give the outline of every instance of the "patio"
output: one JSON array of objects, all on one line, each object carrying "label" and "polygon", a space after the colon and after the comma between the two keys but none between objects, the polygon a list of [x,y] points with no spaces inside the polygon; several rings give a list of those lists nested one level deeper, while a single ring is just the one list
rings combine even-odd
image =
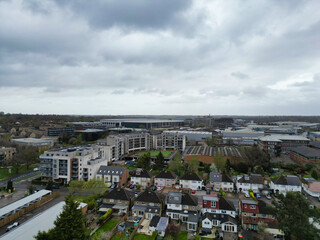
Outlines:
[{"label": "patio", "polygon": [[144,219],[139,227],[137,231],[137,233],[139,233],[151,236],[153,232],[154,231],[149,230],[149,227],[151,220],[147,219]]}]

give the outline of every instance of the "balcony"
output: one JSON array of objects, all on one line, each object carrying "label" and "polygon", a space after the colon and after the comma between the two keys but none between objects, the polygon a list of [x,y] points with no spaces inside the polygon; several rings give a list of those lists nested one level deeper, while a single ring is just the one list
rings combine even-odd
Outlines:
[{"label": "balcony", "polygon": [[72,171],[72,173],[77,174],[79,172],[77,171]]}]

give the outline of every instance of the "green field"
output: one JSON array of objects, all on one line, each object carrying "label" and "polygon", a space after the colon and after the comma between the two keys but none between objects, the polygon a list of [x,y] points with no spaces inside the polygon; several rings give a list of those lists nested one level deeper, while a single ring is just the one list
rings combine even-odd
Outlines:
[{"label": "green field", "polygon": [[[170,156],[173,152],[174,151],[161,151],[161,152],[162,153],[165,158]],[[150,151],[150,153],[151,157],[155,157],[160,153],[160,151]],[[140,156],[146,153],[149,153],[147,152],[140,152],[136,154],[139,156]]]},{"label": "green field", "polygon": [[156,237],[156,235],[154,234],[151,236],[143,234],[135,234],[133,240],[154,240]]},{"label": "green field", "polygon": [[187,240],[188,232],[186,231],[180,231],[177,238],[179,240]]},{"label": "green field", "polygon": [[[7,177],[11,177],[10,176],[8,168],[0,168],[0,179]],[[28,171],[26,167],[27,166],[21,166],[21,168],[19,170],[18,174]],[[30,165],[29,168],[29,170],[31,170],[36,167],[38,166],[35,165]],[[14,176],[15,175],[14,170],[15,169],[11,169],[11,176]]]}]

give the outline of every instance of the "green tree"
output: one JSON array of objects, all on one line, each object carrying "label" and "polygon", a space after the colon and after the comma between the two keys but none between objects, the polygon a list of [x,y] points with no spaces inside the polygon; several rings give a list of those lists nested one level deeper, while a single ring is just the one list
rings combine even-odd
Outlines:
[{"label": "green tree", "polygon": [[312,178],[313,178],[317,180],[319,177],[318,171],[315,169],[313,169],[311,173]]},{"label": "green tree", "polygon": [[49,180],[46,186],[46,190],[51,190],[52,192],[53,186],[53,182],[50,180]]},{"label": "green tree", "polygon": [[192,172],[198,173],[199,164],[200,164],[198,159],[197,156],[193,155],[188,163],[188,169],[191,173]]},{"label": "green tree", "polygon": [[164,157],[161,151],[160,151],[156,158],[155,163],[155,169],[161,169],[159,170],[163,169],[164,165]]},{"label": "green tree", "polygon": [[87,192],[94,194],[101,194],[107,190],[107,186],[106,185],[102,179],[92,179],[87,182],[84,182],[83,185],[83,189],[86,193]]},{"label": "green tree", "polygon": [[180,153],[176,153],[174,157],[174,159],[170,160],[169,164],[169,168],[177,174],[179,174],[179,171],[182,170],[181,154]]},{"label": "green tree", "polygon": [[221,141],[222,140],[220,136],[212,136],[212,138],[206,138],[206,139],[205,141],[208,146],[216,146],[220,145]]},{"label": "green tree", "polygon": [[260,165],[265,171],[269,170],[271,165],[270,162],[270,157],[268,153],[261,149],[256,145],[253,145],[255,146],[245,148],[244,150],[245,156],[246,154],[247,161],[250,167],[252,168],[255,166]]},{"label": "green tree", "polygon": [[211,164],[204,163],[204,168],[203,169],[205,173],[210,173],[211,171]]},{"label": "green tree", "polygon": [[220,151],[216,151],[216,153],[214,155],[214,163],[218,171],[219,171],[225,168],[226,162],[225,158],[221,152]]},{"label": "green tree", "polygon": [[225,169],[227,173],[230,173],[231,169],[231,164],[229,159],[226,160]]},{"label": "green tree", "polygon": [[46,232],[40,232],[34,237],[38,240],[50,239],[69,240],[77,240],[88,239],[88,235],[87,231],[85,227],[85,220],[80,207],[79,209],[79,203],[75,201],[73,195],[68,195],[65,200],[65,204],[62,212],[57,218],[54,223],[54,228]]},{"label": "green tree", "polygon": [[9,193],[9,189],[11,193],[13,189],[13,183],[11,179],[9,179],[7,183],[7,190]]},{"label": "green tree", "polygon": [[22,162],[22,163],[26,165],[27,169],[29,169],[30,165],[35,162],[39,159],[39,153],[38,149],[32,146],[27,146],[25,147],[21,147],[17,150],[19,151]]},{"label": "green tree", "polygon": [[137,166],[144,169],[148,169],[150,166],[151,159],[151,155],[149,151],[148,153],[146,153],[139,157],[137,164]]},{"label": "green tree", "polygon": [[294,239],[305,240],[309,240],[318,239],[317,233],[317,229],[309,222],[309,218],[319,219],[319,209],[313,209],[309,207],[309,202],[305,199],[300,192],[289,192],[285,195],[280,194],[277,201],[272,201],[274,207],[269,207],[273,215],[278,220],[279,224],[279,228],[284,232],[286,240]]}]

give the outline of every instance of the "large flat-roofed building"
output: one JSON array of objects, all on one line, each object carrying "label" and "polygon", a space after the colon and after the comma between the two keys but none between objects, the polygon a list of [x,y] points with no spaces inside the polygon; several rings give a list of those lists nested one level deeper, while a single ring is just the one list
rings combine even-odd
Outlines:
[{"label": "large flat-roofed building", "polygon": [[74,131],[74,129],[69,127],[65,127],[63,128],[49,128],[45,131],[47,131],[47,136],[50,137],[56,137],[60,136],[60,134],[64,133],[68,135],[73,135]]},{"label": "large flat-roofed building", "polygon": [[259,132],[255,131],[224,131],[222,132],[223,142],[226,143],[231,140],[234,144],[239,145],[250,145],[257,144],[258,140],[259,137],[264,136],[264,132],[260,131]]},{"label": "large flat-roofed building", "polygon": [[291,150],[289,149],[300,146],[307,146],[310,141],[311,140],[307,138],[299,135],[281,135],[275,134],[277,135],[269,135],[261,137],[258,139],[258,143],[260,147],[270,154],[274,155],[278,155],[281,153],[287,153]]},{"label": "large flat-roofed building", "polygon": [[198,131],[179,131],[171,130],[169,131],[163,131],[169,133],[171,133],[170,132],[185,136],[187,141],[204,141],[208,138],[212,138],[212,132]]},{"label": "large flat-roofed building", "polygon": [[27,145],[39,147],[52,147],[54,145],[55,139],[43,138],[40,139],[36,138],[18,138],[16,139],[11,139],[11,142],[15,143],[19,145]]},{"label": "large flat-roofed building", "polygon": [[10,147],[1,147],[0,145],[0,166],[4,163],[9,161],[12,160],[13,157],[16,151],[16,148]]},{"label": "large flat-roofed building", "polygon": [[296,162],[300,164],[306,164],[310,162],[319,163],[320,163],[320,149],[306,146],[299,146],[301,147],[292,148],[290,151],[290,158]]},{"label": "large flat-roofed building", "polygon": [[320,143],[320,132],[310,132],[309,135],[309,139],[310,137],[311,141],[319,141]]},{"label": "large flat-roofed building", "polygon": [[102,119],[104,120],[100,120],[100,123],[107,128],[114,127],[119,127],[121,126],[131,128],[143,128],[147,129],[160,128],[167,128],[180,127],[184,125],[184,121],[182,120],[176,120],[156,119]]},{"label": "large flat-roofed building", "polygon": [[52,150],[46,151],[40,156],[41,162],[41,176],[43,180],[52,180],[61,182],[68,183],[73,180],[82,180],[87,181],[91,179],[95,178],[97,172],[100,166],[107,165],[113,158],[112,154],[112,150],[110,146],[94,145],[89,146],[79,146],[75,147],[63,148]]},{"label": "large flat-roofed building", "polygon": [[[11,231],[1,237],[2,240],[33,240],[40,230],[41,231],[47,231],[50,229],[54,228],[54,222],[61,213],[62,213],[65,202],[61,202],[55,205],[35,216],[21,225],[15,228]],[[83,213],[87,212],[86,211],[87,205],[86,203],[82,203],[80,202],[79,208],[81,208]]]}]

